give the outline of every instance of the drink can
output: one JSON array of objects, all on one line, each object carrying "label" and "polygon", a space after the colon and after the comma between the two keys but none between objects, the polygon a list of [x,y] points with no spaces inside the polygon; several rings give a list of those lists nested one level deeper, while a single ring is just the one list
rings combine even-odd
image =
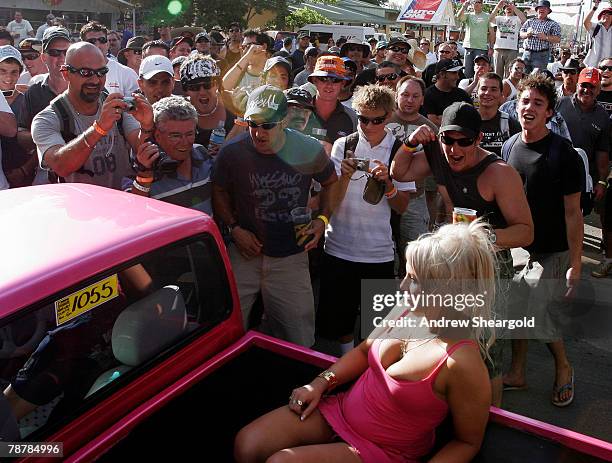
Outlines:
[{"label": "drink can", "polygon": [[454,207],[453,212],[453,223],[469,223],[477,219],[477,211],[472,209],[464,208]]}]

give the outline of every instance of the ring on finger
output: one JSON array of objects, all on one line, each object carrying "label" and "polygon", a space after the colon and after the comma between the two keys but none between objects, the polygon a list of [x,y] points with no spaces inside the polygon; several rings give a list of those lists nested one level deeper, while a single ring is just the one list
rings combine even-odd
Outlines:
[{"label": "ring on finger", "polygon": [[300,407],[302,407],[304,404],[304,402],[298,399],[299,400],[295,400],[295,403]]}]

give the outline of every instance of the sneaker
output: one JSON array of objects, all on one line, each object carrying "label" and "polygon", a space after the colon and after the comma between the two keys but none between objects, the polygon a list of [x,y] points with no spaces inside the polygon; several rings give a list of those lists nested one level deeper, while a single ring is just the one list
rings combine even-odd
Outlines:
[{"label": "sneaker", "polygon": [[612,274],[612,261],[605,262],[604,260],[595,270],[594,269],[591,273],[592,276],[598,278],[602,278],[607,277],[607,276]]}]

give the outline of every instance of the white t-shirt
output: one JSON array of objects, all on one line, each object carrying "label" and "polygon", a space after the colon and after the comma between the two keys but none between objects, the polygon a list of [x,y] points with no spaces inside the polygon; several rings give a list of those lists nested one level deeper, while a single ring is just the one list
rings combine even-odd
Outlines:
[{"label": "white t-shirt", "polygon": [[518,50],[518,46],[519,34],[522,24],[520,20],[517,16],[496,16],[494,23],[496,27],[496,38],[494,46],[494,49],[499,49]]},{"label": "white t-shirt", "polygon": [[[121,179],[133,173],[129,160],[130,146],[120,133],[115,124],[112,130],[97,143],[89,157],[82,166],[86,173],[75,172],[66,177],[66,182],[73,183],[87,183],[121,190]],[[39,162],[42,169],[48,169],[43,160],[44,153],[50,148],[56,145],[65,145],[66,143],[60,132],[61,128],[61,120],[51,106],[49,106],[34,117],[32,124],[32,138],[37,147]],[[96,115],[87,116],[78,114],[68,102],[68,108],[74,120],[75,133],[80,134],[89,128],[95,120],[99,119],[102,105],[100,104]],[[129,114],[123,114],[123,124],[124,134],[128,134],[140,127],[138,122]]]},{"label": "white t-shirt", "polygon": [[28,33],[34,31],[28,20],[22,19],[19,23],[14,20],[8,23],[6,29],[12,34],[18,33],[19,37],[14,40],[14,45],[17,49],[20,42],[25,39],[29,37]]},{"label": "white t-shirt", "polygon": [[607,30],[602,24],[599,28],[597,35],[593,39],[593,35],[598,24],[592,24],[591,29],[589,32],[589,36],[592,40],[592,45],[587,55],[584,60],[584,65],[591,67],[596,67],[601,60],[612,56],[612,26]]},{"label": "white t-shirt", "polygon": [[106,75],[105,89],[110,93],[120,93],[126,96],[131,96],[132,93],[138,90],[138,76],[134,70],[113,60],[108,60],[107,65],[109,71]]},{"label": "white t-shirt", "polygon": [[[8,189],[9,185],[7,180],[2,169],[2,155],[1,144],[0,146],[0,190]],[[0,91],[0,112],[6,112],[12,114],[14,114],[10,107],[4,95]]]},{"label": "white t-shirt", "polygon": [[[339,258],[353,262],[374,263],[391,262],[394,258],[394,248],[390,224],[391,209],[387,199],[383,197],[380,203],[373,205],[363,200],[362,196],[367,179],[362,171],[355,171],[343,199],[330,219],[330,224],[327,228],[324,248],[326,253]],[[376,159],[388,165],[391,149],[396,139],[389,131],[381,143],[372,148],[359,128],[360,137],[355,152],[355,157],[361,158]],[[335,166],[337,175],[341,176],[341,164],[344,157],[345,137],[339,139],[333,144],[331,158]],[[413,191],[417,188],[414,182],[399,182],[393,181],[398,191]],[[370,161],[371,168],[374,163]]]}]

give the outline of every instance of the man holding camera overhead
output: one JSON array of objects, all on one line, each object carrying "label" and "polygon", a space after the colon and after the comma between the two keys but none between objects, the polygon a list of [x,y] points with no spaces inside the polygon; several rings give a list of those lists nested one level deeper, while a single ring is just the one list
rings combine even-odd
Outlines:
[{"label": "man holding camera overhead", "polygon": [[[518,57],[518,46],[519,32],[522,25],[526,20],[526,15],[513,4],[512,1],[504,0],[500,0],[490,15],[492,25],[495,25],[496,29],[493,60],[494,58],[494,72],[504,79],[509,73],[509,66],[512,61]],[[503,9],[504,15],[495,16]]]},{"label": "man holding camera overhead", "polygon": [[36,145],[41,168],[50,171],[50,180],[93,184],[118,189],[121,185],[121,180],[131,172],[129,153],[130,146],[136,151],[153,132],[154,127],[151,107],[143,96],[138,95],[129,99],[118,93],[108,95],[103,92],[107,70],[105,57],[95,45],[87,42],[78,42],[67,49],[65,63],[61,68],[62,75],[68,83],[68,89],[35,117],[32,124],[32,137]]}]

